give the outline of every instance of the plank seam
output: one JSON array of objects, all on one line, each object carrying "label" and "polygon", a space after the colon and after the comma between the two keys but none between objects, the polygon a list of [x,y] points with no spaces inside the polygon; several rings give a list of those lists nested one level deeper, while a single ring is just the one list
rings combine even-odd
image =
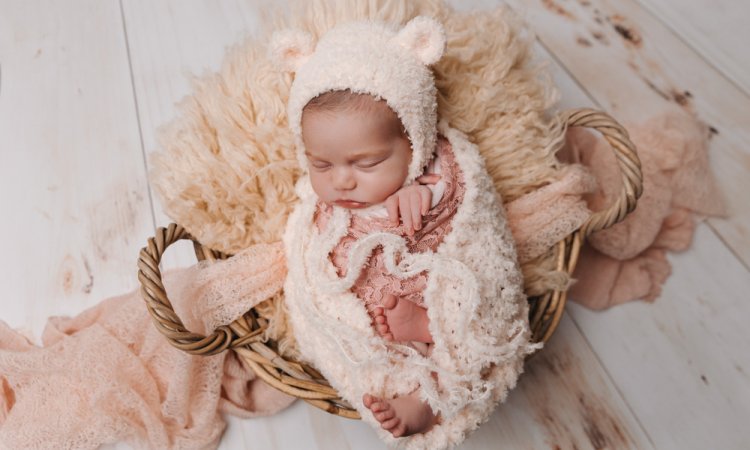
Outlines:
[{"label": "plank seam", "polygon": [[607,367],[599,356],[595,348],[593,347],[586,334],[575,318],[572,314],[568,314],[569,317],[586,343],[594,357],[606,375],[610,382],[629,412],[640,428],[643,433],[646,437],[651,445],[651,449],[656,449],[655,443],[630,404],[627,399],[610,373]]},{"label": "plank seam", "polygon": [[157,228],[156,223],[156,217],[152,191],[150,183],[148,165],[143,135],[138,97],[135,85],[134,76],[129,39],[124,11],[123,1],[119,0],[119,4],[122,24],[127,56],[131,85],[131,89],[133,96],[136,116],[144,170],[146,175],[146,185],[151,213],[153,230]]},{"label": "plank seam", "polygon": [[713,223],[714,220],[722,220],[720,219],[713,219],[709,218],[704,220],[711,230],[724,245],[739,263],[743,267],[750,273],[750,267],[740,256],[735,250],[723,237],[716,228]]}]

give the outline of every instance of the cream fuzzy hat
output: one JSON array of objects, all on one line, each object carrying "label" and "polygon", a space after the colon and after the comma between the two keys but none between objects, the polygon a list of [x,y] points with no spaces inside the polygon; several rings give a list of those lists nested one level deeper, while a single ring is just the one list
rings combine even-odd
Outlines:
[{"label": "cream fuzzy hat", "polygon": [[301,132],[302,110],[307,103],[317,96],[328,91],[348,89],[355,93],[369,94],[385,101],[398,116],[407,131],[412,146],[412,157],[404,185],[409,184],[422,173],[424,166],[428,163],[435,148],[437,129],[437,92],[430,66],[439,60],[445,49],[446,39],[443,26],[435,20],[424,16],[417,16],[400,29],[385,22],[367,21],[347,22],[329,30],[316,45],[310,34],[300,30],[286,30],[273,33],[269,49],[271,58],[277,61],[282,68],[295,73],[287,106],[289,125],[294,135],[299,163],[305,171],[308,167]]}]

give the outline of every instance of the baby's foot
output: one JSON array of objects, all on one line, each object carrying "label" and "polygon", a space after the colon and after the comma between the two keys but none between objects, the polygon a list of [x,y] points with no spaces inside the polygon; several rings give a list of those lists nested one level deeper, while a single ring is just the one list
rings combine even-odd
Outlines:
[{"label": "baby's foot", "polygon": [[388,431],[396,438],[429,431],[437,423],[438,419],[428,404],[419,399],[416,391],[407,395],[388,400],[382,399],[366,393],[363,397],[363,402],[366,407],[371,410],[374,416],[380,423],[382,428]]},{"label": "baby's foot", "polygon": [[429,319],[427,315],[427,310],[408,300],[398,299],[393,294],[388,294],[386,297],[382,307],[376,307],[372,312],[373,324],[377,332],[385,339],[391,341],[414,341],[428,343],[433,343],[432,337],[429,331]]}]

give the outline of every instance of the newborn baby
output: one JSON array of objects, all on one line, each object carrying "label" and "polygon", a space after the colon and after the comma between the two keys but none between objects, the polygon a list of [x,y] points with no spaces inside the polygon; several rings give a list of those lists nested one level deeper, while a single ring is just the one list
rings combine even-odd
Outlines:
[{"label": "newborn baby", "polygon": [[[406,132],[397,116],[383,100],[377,101],[369,94],[355,94],[348,90],[327,92],[316,97],[303,108],[302,132],[310,173],[310,182],[318,198],[316,221],[319,231],[324,231],[335,206],[352,210],[352,222],[347,233],[332,251],[331,258],[340,276],[345,276],[349,250],[358,237],[379,229],[405,236],[410,251],[436,250],[450,225],[449,220],[456,211],[459,199],[455,191],[464,192],[454,175],[449,143],[443,137],[438,144],[438,152],[428,166],[428,174],[418,177],[417,181],[431,184],[435,189],[418,183],[402,186],[411,156],[411,148]],[[365,303],[378,333],[389,341],[408,341],[421,353],[428,354],[432,338],[428,326],[429,320],[421,295],[426,283],[426,273],[401,280],[388,274],[383,262],[382,251],[376,248],[351,289]],[[437,419],[430,406],[420,400],[416,392],[390,401],[365,394],[363,401],[383,427],[396,437],[427,431]],[[449,173],[448,181],[439,181],[443,172]],[[434,207],[426,221],[428,226],[423,229],[423,218]]]},{"label": "newborn baby", "polygon": [[542,346],[529,343],[528,309],[512,240],[495,190],[476,147],[444,122],[437,123],[436,87],[429,66],[441,57],[446,43],[442,26],[430,18],[416,17],[401,30],[379,22],[351,22],[332,29],[315,44],[311,36],[298,30],[279,33],[272,38],[271,53],[289,70],[295,72],[287,107],[290,127],[295,135],[298,159],[305,173],[295,187],[301,201],[288,220],[284,241],[289,271],[285,284],[285,297],[293,330],[303,357],[319,369],[333,386],[389,444],[409,448],[442,448],[458,443],[488,417],[497,402],[504,400],[522,370],[524,357]]}]

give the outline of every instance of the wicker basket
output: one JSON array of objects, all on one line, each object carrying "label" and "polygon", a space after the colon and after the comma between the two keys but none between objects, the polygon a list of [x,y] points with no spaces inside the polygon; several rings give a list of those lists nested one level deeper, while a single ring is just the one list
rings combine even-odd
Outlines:
[{"label": "wicker basket", "polygon": [[[359,418],[359,414],[341,398],[318,371],[308,365],[282,357],[271,340],[263,341],[263,333],[268,324],[252,309],[230,325],[220,327],[208,336],[193,333],[186,329],[175,313],[163,286],[159,265],[166,248],[180,239],[192,239],[198,260],[224,259],[230,256],[202,246],[179,225],[172,224],[165,228],[159,228],[154,237],[148,240],[148,246],[141,250],[138,263],[141,292],[156,326],[172,345],[191,354],[212,355],[231,348],[266,382],[285,393],[303,399],[309,403],[330,413],[353,419]],[[563,114],[568,127],[581,126],[595,129],[603,135],[614,151],[621,171],[623,184],[620,196],[610,208],[593,214],[582,227],[558,243],[556,247],[556,269],[571,274],[575,269],[583,240],[592,233],[608,227],[620,221],[634,209],[642,191],[642,177],[639,159],[625,129],[607,114],[589,109],[575,109]],[[547,342],[555,330],[563,314],[566,298],[566,291],[553,291],[529,299],[530,307],[529,320],[535,342]]]}]

